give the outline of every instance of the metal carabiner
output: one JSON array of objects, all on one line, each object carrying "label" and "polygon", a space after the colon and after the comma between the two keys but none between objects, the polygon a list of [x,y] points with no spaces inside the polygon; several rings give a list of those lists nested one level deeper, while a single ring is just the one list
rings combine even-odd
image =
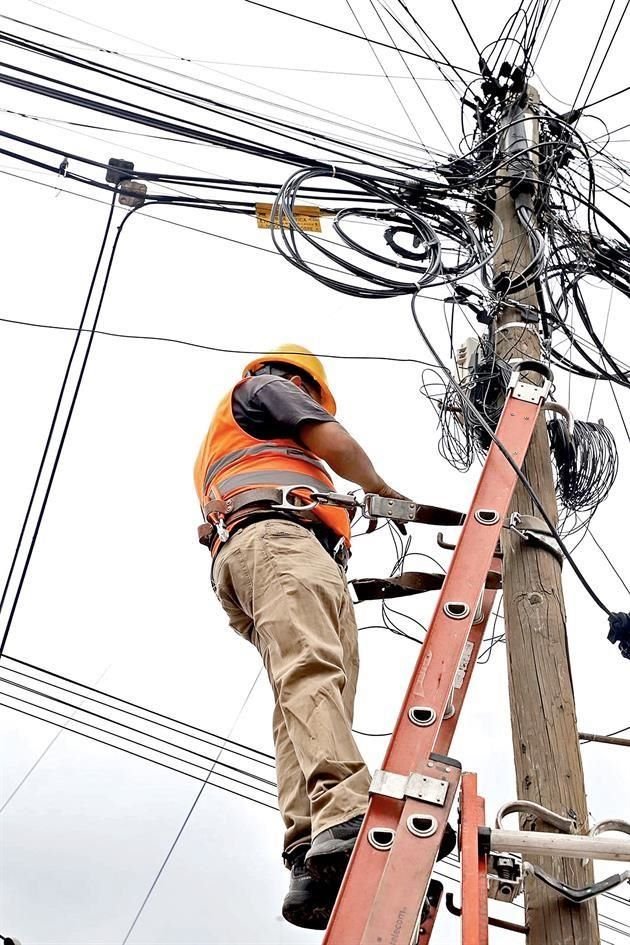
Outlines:
[{"label": "metal carabiner", "polygon": [[289,501],[289,497],[294,494],[299,490],[305,491],[311,496],[317,496],[317,491],[310,486],[305,484],[295,484],[295,485],[279,487],[282,497],[282,501],[271,506],[274,509],[291,511],[301,513],[309,511],[315,508],[319,503],[319,499],[317,498],[310,502],[300,505]]},{"label": "metal carabiner", "polygon": [[214,524],[216,530],[219,538],[222,543],[227,542],[230,536],[230,533],[224,521],[224,517],[221,515]]}]

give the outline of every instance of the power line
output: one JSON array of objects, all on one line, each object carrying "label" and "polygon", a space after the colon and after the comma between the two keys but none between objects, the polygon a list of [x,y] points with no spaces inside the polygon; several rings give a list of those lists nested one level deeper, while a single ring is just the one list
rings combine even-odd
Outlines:
[{"label": "power line", "polygon": [[[7,797],[0,807],[0,816],[4,811],[42,761],[65,730],[65,726],[61,726],[56,733],[50,740],[38,756]],[[97,680],[97,684],[105,676],[110,667],[107,667],[100,675]],[[80,705],[70,718],[74,718],[83,704],[87,700],[85,697]]]},{"label": "power line", "polygon": [[459,8],[455,0],[450,0],[456,12],[458,17],[464,28],[473,46],[478,57],[481,57],[481,53],[473,36],[466,22],[463,17]]},{"label": "power line", "polygon": [[[198,781],[205,783],[206,779],[187,771],[150,757],[146,756],[117,744],[109,742],[90,734],[67,727],[66,731],[76,734],[91,741],[113,748],[131,756]],[[219,783],[212,781],[208,785],[246,799],[275,811],[279,810],[276,805],[270,804],[251,795],[242,793]],[[30,718],[58,727],[60,723],[33,713],[14,705],[0,702],[0,706]],[[254,786],[250,784],[251,789],[256,790]],[[218,772],[214,776],[221,776]],[[41,708],[36,705],[32,708]],[[69,721],[68,717],[64,717]]]},{"label": "power line", "polygon": [[111,228],[118,189],[117,186],[113,192],[105,229],[82,313],[57,399],[46,440],[20,532],[0,601],[0,613],[7,600],[10,585],[24,541],[37,495],[58,423],[62,425],[61,434],[54,456],[49,476],[44,488],[44,492],[22,569],[9,611],[0,645],[0,656],[4,650],[38,535],[69,427],[89,356],[115,252],[121,230],[121,222],[112,249],[99,300],[84,353],[80,361],[78,374],[66,413],[65,418],[61,420],[61,411],[85,322]]},{"label": "power line", "polygon": [[[121,710],[118,705],[112,707],[129,715],[134,715],[129,709],[134,709],[154,717],[163,728],[179,731],[186,736],[195,738],[196,736],[182,730],[185,728],[209,739],[218,739],[221,744],[214,747],[221,747],[222,751],[233,751],[225,746],[232,745],[256,755],[263,760],[257,762],[269,766],[273,766],[274,756],[268,753],[195,725],[188,723],[169,715],[89,685],[29,662],[4,654],[2,668],[9,669],[5,665],[7,660],[79,689],[104,697],[109,703],[116,702],[123,706]],[[88,696],[89,701],[98,702],[98,699]],[[48,685],[55,685],[44,680],[40,680]],[[64,689],[58,684],[55,688]],[[143,716],[136,715],[137,719]],[[170,727],[165,722],[171,723]]]},{"label": "power line", "polygon": [[[169,759],[180,763],[195,768],[207,771],[207,765],[184,758],[179,754],[175,754],[125,735],[104,728],[99,724],[71,718],[66,712],[44,706],[8,692],[2,692],[3,696],[21,704],[55,715],[101,733]],[[259,775],[218,760],[220,752],[216,759],[180,745],[174,745],[178,749],[210,763],[213,771],[218,766],[232,773],[217,772],[217,775],[229,781],[254,790],[271,797],[276,797],[275,783]],[[134,732],[163,744],[173,745],[169,741],[147,733],[134,727],[86,709],[79,710],[101,721],[108,721],[117,726]],[[76,708],[74,704],[17,683],[9,684],[32,695],[60,704],[65,707]],[[244,781],[234,775],[241,774],[255,782],[259,782],[261,786]],[[145,756],[145,760],[153,760]],[[6,679],[0,681],[6,683]]]},{"label": "power line", "polygon": [[[156,874],[131,924],[123,940],[122,945],[126,944],[169,861],[199,801],[208,782],[213,769],[208,772],[206,780],[201,786],[190,807],[169,849]],[[232,735],[233,732],[261,675],[263,666],[260,667],[249,690],[244,699],[240,709],[235,718],[228,735]]]},{"label": "power line", "polygon": [[[451,63],[444,61],[439,61],[432,57],[406,49],[401,49],[397,46],[393,45],[357,34],[289,12],[272,7],[254,0],[244,0],[249,4],[304,22],[314,25],[357,39],[362,40],[409,55],[435,63],[453,68]],[[464,67],[457,67],[460,71],[469,73],[476,76],[479,73]]]}]

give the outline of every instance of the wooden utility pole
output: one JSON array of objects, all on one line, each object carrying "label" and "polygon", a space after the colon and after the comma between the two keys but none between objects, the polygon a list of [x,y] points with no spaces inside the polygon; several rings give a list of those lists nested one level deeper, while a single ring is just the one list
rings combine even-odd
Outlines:
[{"label": "wooden utility pole", "polygon": [[[515,532],[504,528],[502,543],[504,558],[504,605],[512,728],[518,797],[538,803],[565,816],[574,816],[581,833],[588,830],[588,815],[566,634],[566,619],[559,561],[551,551],[525,543]],[[506,112],[502,143],[511,158],[501,173],[512,182],[499,183],[495,210],[502,227],[495,224],[495,279],[514,282],[532,261],[533,253],[530,237],[518,217],[510,185],[523,169],[526,177],[535,179],[537,162],[526,148],[538,145],[538,121],[528,106],[539,100],[537,92],[529,86],[524,110]],[[529,945],[599,945],[600,940],[595,902],[574,906],[532,876],[525,881],[525,903]],[[537,322],[525,321],[538,308],[534,286],[506,294],[520,305],[505,304],[499,312],[496,351],[503,359],[541,359],[541,345]],[[552,521],[557,522],[557,509],[546,420],[541,415],[525,461],[524,472]],[[582,867],[580,861],[537,859],[538,865],[570,885],[585,886],[592,882],[592,865]],[[518,483],[510,511],[540,517],[539,512],[524,486]],[[536,820],[528,817],[521,822],[522,829],[537,829]]]}]

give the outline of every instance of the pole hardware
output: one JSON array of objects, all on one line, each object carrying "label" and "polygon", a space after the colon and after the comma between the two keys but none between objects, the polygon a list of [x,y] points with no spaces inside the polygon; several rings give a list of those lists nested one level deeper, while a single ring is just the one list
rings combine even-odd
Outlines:
[{"label": "pole hardware", "polygon": [[577,905],[581,904],[630,880],[630,870],[620,874],[614,874],[603,880],[584,887],[573,887],[561,882],[540,867],[528,862],[523,862],[523,870],[525,875],[532,875],[565,898]]},{"label": "pole hardware", "polygon": [[488,896],[493,899],[506,902],[513,902],[522,890],[522,880],[523,876],[520,858],[512,854],[505,853],[501,854],[490,854],[488,868]]},{"label": "pole hardware", "polygon": [[[602,821],[595,824],[588,833],[589,837],[596,837],[603,833],[610,832],[620,832],[630,834],[630,823],[617,819],[612,819],[610,820]],[[581,862],[585,865],[589,861],[585,859]]]},{"label": "pole hardware", "polygon": [[544,411],[561,415],[567,420],[567,430],[570,439],[573,435],[575,424],[573,415],[568,408],[554,401],[547,401],[543,406]]},{"label": "pole hardware", "polygon": [[122,181],[129,180],[133,177],[134,163],[126,160],[112,158],[109,159],[106,174],[106,182],[116,184]]},{"label": "pole hardware", "polygon": [[[577,830],[577,824],[574,817],[566,817],[533,802],[525,800],[517,800],[512,802],[508,802],[501,807],[497,813],[495,823],[496,829],[503,829],[503,819],[513,813],[525,814],[535,822],[542,821],[564,833],[576,834]],[[535,829],[535,825],[529,829]]]},{"label": "pole hardware", "polygon": [[[522,934],[527,934],[528,930],[527,926],[509,922],[493,917],[488,917],[488,925],[508,931],[516,932]],[[448,912],[453,915],[458,917],[462,917],[462,909],[454,904],[454,897],[452,893],[447,893],[445,899],[445,904]]]},{"label": "pole hardware", "polygon": [[118,200],[121,205],[135,208],[143,205],[146,199],[147,185],[140,181],[133,180],[134,162],[112,158],[108,162],[106,174],[106,182],[119,185]]},{"label": "pole hardware", "polygon": [[136,208],[142,206],[145,202],[147,191],[147,185],[140,181],[132,180],[128,180],[121,183],[119,192],[118,201],[121,205]]},{"label": "pole hardware", "polygon": [[523,515],[517,512],[513,512],[508,521],[508,528],[517,533],[522,541],[548,550],[562,563],[564,555],[556,539],[551,533],[549,528],[542,518],[531,515]]},{"label": "pole hardware", "polygon": [[575,859],[586,858],[596,860],[630,861],[630,839],[606,838],[599,836],[592,837],[588,835],[549,833],[538,831],[529,831],[509,830],[480,827],[478,832],[480,853],[487,855],[491,852],[510,852],[536,856],[554,856]]},{"label": "pole hardware", "polygon": [[449,543],[444,540],[443,532],[438,532],[436,539],[438,546],[446,550],[450,550],[454,551],[456,547],[456,544]]},{"label": "pole hardware", "polygon": [[[504,805],[496,816],[497,829],[479,826],[477,831],[479,856],[488,858],[488,896],[510,902],[521,891],[523,877],[532,876],[574,904],[581,904],[630,880],[630,870],[614,874],[600,881],[577,888],[565,883],[525,859],[519,867],[519,856],[548,856],[581,859],[583,866],[589,859],[630,861],[630,840],[615,838],[602,838],[601,833],[620,832],[630,835],[630,823],[614,819],[600,822],[593,827],[587,836],[576,834],[577,826],[574,818],[560,815],[532,802],[516,801]],[[504,817],[512,813],[519,813],[547,823],[563,833],[547,833],[535,830],[506,831],[502,826]]]},{"label": "pole hardware", "polygon": [[[553,382],[553,374],[549,366],[543,362],[531,359],[513,361],[513,371],[507,386],[508,391],[515,399],[535,404],[539,404],[546,400],[551,390]],[[538,385],[522,380],[522,375],[527,372],[534,372],[539,374],[545,379],[543,385]]]},{"label": "pole hardware", "polygon": [[406,776],[383,770],[377,769],[374,774],[369,790],[370,796],[375,794],[399,800],[407,798],[441,806],[445,803],[449,785],[448,781],[415,773]]}]

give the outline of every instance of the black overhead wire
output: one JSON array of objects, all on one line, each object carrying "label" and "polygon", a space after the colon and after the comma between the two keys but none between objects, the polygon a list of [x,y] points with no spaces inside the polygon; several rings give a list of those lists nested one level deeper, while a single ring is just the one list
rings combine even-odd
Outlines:
[{"label": "black overhead wire", "polygon": [[[360,153],[380,155],[379,153],[354,142],[329,136],[309,129],[305,140],[303,127],[267,116],[262,116],[203,95],[183,91],[170,85],[124,70],[102,65],[96,61],[61,51],[42,43],[37,43],[4,32],[0,34],[15,45],[37,54],[60,60],[78,68],[113,78],[121,82],[215,114],[224,115],[249,126],[267,129],[288,139],[311,143],[313,139],[348,145]],[[309,158],[269,146],[265,148],[227,131],[222,139],[230,146],[277,160],[285,158],[299,165],[308,164]],[[4,75],[0,77],[1,81],[87,107],[90,100],[81,101],[79,97],[70,98],[71,94],[87,90],[82,86],[57,80],[58,91]],[[114,110],[117,104],[136,106],[117,97],[94,93],[104,100],[98,103],[92,100],[93,106],[98,110],[133,121],[133,113]],[[190,137],[204,138],[201,129],[210,132],[212,127],[190,122],[182,126]],[[153,122],[159,127],[158,117],[173,118],[153,109],[142,107],[147,113],[143,118],[145,124]],[[5,63],[5,68],[51,82],[49,77]],[[332,148],[338,158],[349,157],[348,153]],[[215,135],[206,139],[215,144],[223,140]],[[178,130],[172,123],[167,129],[171,133]],[[349,129],[355,133],[368,134],[360,129]],[[299,132],[302,137],[296,138],[290,131]],[[407,142],[404,146],[414,148],[413,142]],[[374,137],[374,131],[370,129],[369,134]],[[64,88],[72,91],[63,93]]]},{"label": "black overhead wire", "polygon": [[465,30],[474,48],[478,58],[482,56],[479,48],[457,4],[456,0],[451,0],[451,3],[453,6],[461,23]]},{"label": "black overhead wire", "polygon": [[537,61],[547,40],[550,31],[555,19],[562,0],[556,0],[556,4],[548,23],[543,37],[538,45],[535,56],[532,61],[532,68],[535,67]]},{"label": "black overhead wire", "polygon": [[[402,52],[399,54],[402,62],[413,80],[417,90],[424,101],[447,141],[448,144],[452,151],[456,150],[445,128],[438,115],[425,94],[418,80],[413,73]],[[393,41],[393,37],[375,5],[374,0],[370,0],[371,5],[388,36]],[[389,9],[383,5],[382,0],[379,0],[380,5],[398,22]],[[418,131],[414,123],[418,137],[422,140]],[[400,24],[403,29],[405,28]]]},{"label": "black overhead wire", "polygon": [[[233,107],[216,99],[196,94],[127,70],[123,70],[63,51],[43,43],[36,43],[23,37],[0,31],[0,35],[5,41],[38,55],[61,60],[68,64],[131,84],[201,108],[212,105],[229,113]],[[317,121],[343,128],[349,133],[366,135],[375,139],[389,142],[393,139],[401,146],[417,150],[417,146],[412,140],[387,132],[377,133],[382,130],[348,118],[356,126],[363,124],[363,128],[355,127],[321,116],[305,113],[300,110],[273,102],[271,106]],[[96,46],[63,34],[41,28],[10,17],[1,17],[13,22],[74,43],[78,43],[98,52],[104,52]],[[203,80],[194,80],[229,94],[251,99],[260,104],[270,105],[266,99]],[[243,115],[275,121],[271,116],[257,115],[238,108],[233,114],[237,119]],[[191,77],[167,68],[152,66],[180,79]],[[126,59],[135,64],[145,64],[142,60],[123,54],[116,54],[116,58]],[[301,126],[286,124],[294,130],[300,130]],[[335,112],[329,112],[339,118],[346,117]],[[309,129],[310,136],[316,137],[317,133]],[[264,87],[260,87],[266,91],[272,91]]]},{"label": "black overhead wire", "polygon": [[[269,768],[275,768],[273,756],[194,725],[189,724],[98,689],[20,660],[14,660],[5,654],[0,665],[0,670],[56,690],[129,717],[211,747],[220,749],[241,758]],[[43,677],[7,666],[6,661],[14,662],[23,667],[32,668],[36,672],[43,674]],[[86,713],[113,722],[110,716],[90,711]],[[1,680],[7,684],[18,685],[5,678]],[[166,744],[176,744],[164,739],[159,739]],[[62,686],[59,681],[68,682]],[[136,732],[143,731],[135,727]],[[125,728],[133,728],[129,724]]]},{"label": "black overhead wire", "polygon": [[[260,90],[317,110],[342,119],[346,122],[350,121],[356,126],[363,126],[363,132],[368,131],[373,137],[381,137],[385,140],[396,138],[408,145],[413,143],[408,139],[361,122],[356,119],[288,95],[279,91],[238,77],[238,82]],[[252,99],[258,102],[285,110],[298,113],[306,117],[310,117],[317,121],[322,121],[356,131],[346,124],[322,118],[318,115],[310,114],[288,106],[280,105],[274,102],[269,103],[268,96],[264,99],[236,89],[222,87],[216,82],[212,82],[195,76],[194,81],[238,96]],[[10,17],[2,16],[1,18],[9,21],[74,43],[78,43],[101,53],[103,49],[98,46],[55,31],[44,29],[31,23]],[[189,81],[193,78],[190,74],[181,72],[153,63],[149,63],[152,69],[157,69],[172,76]],[[136,63],[146,64],[146,57],[133,56],[119,51],[120,50],[106,50],[108,56],[114,56]],[[210,69],[206,68],[204,71],[218,74],[233,79],[233,75],[214,68]],[[305,70],[297,68],[297,71],[313,71],[325,73],[329,70]],[[173,57],[182,61],[189,62],[194,60],[181,57]],[[291,68],[280,65],[276,68],[283,69]],[[378,130],[383,131],[382,135],[375,134]],[[222,63],[229,66],[231,63]]]},{"label": "black overhead wire", "polygon": [[[250,139],[231,132],[213,131],[211,126],[188,120],[183,122],[173,115],[123,99],[94,92],[72,83],[57,81],[58,89],[32,80],[41,79],[49,81],[47,76],[14,66],[9,66],[12,70],[29,75],[29,79],[0,73],[0,83],[124,120],[204,142],[215,146],[222,147],[300,167],[317,165],[317,160],[302,154],[271,145],[253,144]],[[288,140],[302,144],[309,143],[308,138],[316,137],[323,141],[322,150],[328,159],[356,158],[357,154],[364,155],[363,161],[386,172],[389,168],[380,162],[388,157],[354,142],[350,146],[356,153],[350,153],[342,147],[337,147],[332,137],[321,133],[307,132],[305,139],[303,130],[298,128],[299,136],[282,129],[291,127],[289,123],[268,119],[269,123],[276,126],[275,133]],[[264,124],[240,116],[239,121],[246,126],[268,131]],[[411,168],[415,166],[411,161],[393,159],[403,168]],[[213,107],[199,105],[203,110],[222,115],[222,111]],[[369,155],[380,157],[379,161],[370,160]],[[76,94],[86,92],[97,98]]]},{"label": "black overhead wire", "polygon": [[[151,763],[157,766],[205,783],[206,779],[183,769],[137,752],[93,735],[64,725],[65,730],[94,742],[119,750],[126,754]],[[61,723],[45,716],[34,713],[9,703],[0,701],[0,706],[33,719],[59,727]],[[277,806],[266,802],[254,796],[242,793],[230,787],[213,781],[209,785],[252,801],[273,810],[278,810]],[[31,703],[26,700],[16,700],[42,711],[57,715],[68,723],[73,721],[72,717],[49,709],[42,709],[38,703]],[[96,726],[89,726],[103,734],[112,734]],[[81,723],[87,728],[89,723]],[[119,740],[124,740],[119,736]]]},{"label": "black overhead wire", "polygon": [[[59,392],[32,490],[0,601],[0,614],[6,602],[12,580],[25,539],[26,533],[51,447],[66,392],[69,386],[70,375],[88,313],[92,296],[105,252],[112,223],[118,188],[114,188],[113,195],[105,228],[84,306]],[[98,304],[85,350],[80,364],[79,373],[63,424],[60,440],[57,446],[39,510],[36,516],[34,528],[6,621],[0,646],[0,656],[3,653],[23,586],[42,521],[84,375],[110,274],[116,248],[121,231],[128,214],[119,226],[110,254]]]},{"label": "black overhead wire", "polygon": [[345,0],[346,5],[350,11],[356,23],[367,42],[372,53],[387,80],[390,87],[394,95],[406,117],[412,129],[420,142],[424,146],[423,142],[416,125],[397,90],[381,59],[372,44],[369,40],[354,8],[351,3],[351,0]]},{"label": "black overhead wire", "polygon": [[[399,6],[403,9],[418,31],[435,50],[441,58],[434,58],[433,63],[445,79],[447,77],[444,71],[444,67],[448,68],[453,72],[465,88],[466,81],[460,73],[472,71],[454,65],[432,39],[426,30],[421,24],[404,0],[396,0]],[[416,44],[426,53],[425,46],[415,39]],[[399,25],[404,29],[401,23],[394,17],[388,7],[386,9]],[[455,92],[455,87],[452,81],[448,82]],[[412,36],[408,32],[407,35]]]},{"label": "black overhead wire", "polygon": [[[227,774],[222,771],[216,773],[229,781],[254,788],[262,793],[275,797],[275,782],[257,773],[226,762],[218,761],[218,757],[211,756],[150,733],[134,725],[116,720],[108,715],[78,706],[74,703],[31,686],[0,676],[0,682],[12,688],[1,693],[3,697],[64,718],[84,727],[110,736],[115,739],[144,749],[165,758],[206,771],[209,764],[226,770]],[[110,729],[102,727],[104,722],[159,744],[157,746]],[[32,701],[34,697],[61,707],[61,709],[53,708]],[[249,784],[234,775],[240,774],[261,785]],[[79,713],[97,721],[92,722],[79,718]],[[68,714],[67,709],[74,709],[78,714],[73,716]],[[163,745],[176,749],[176,754],[166,750]],[[14,689],[23,694],[18,696],[13,694]],[[189,759],[185,755],[192,755],[195,760]]]},{"label": "black overhead wire", "polygon": [[614,31],[604,54],[586,96],[587,101],[591,94],[604,65],[614,41],[617,35],[628,9],[630,5],[630,0],[626,0],[626,3]]},{"label": "black overhead wire", "polygon": [[476,70],[472,70],[462,66],[455,67],[453,64],[447,61],[442,61],[428,55],[410,50],[402,49],[396,45],[392,45],[375,39],[366,37],[314,20],[258,2],[258,0],[245,0],[248,4],[320,27],[357,39],[369,42],[373,44],[425,60],[460,71],[476,75]]}]

